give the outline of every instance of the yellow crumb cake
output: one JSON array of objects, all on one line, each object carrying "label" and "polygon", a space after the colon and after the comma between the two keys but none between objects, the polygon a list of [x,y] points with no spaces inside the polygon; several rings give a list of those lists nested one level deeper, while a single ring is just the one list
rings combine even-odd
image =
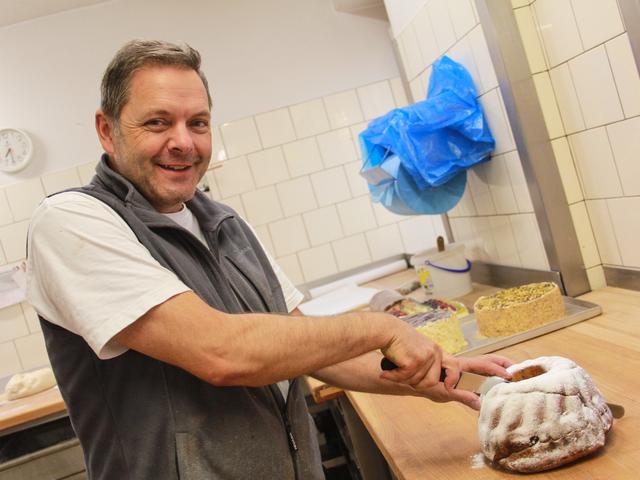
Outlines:
[{"label": "yellow crumb cake", "polygon": [[490,296],[480,297],[474,304],[475,317],[480,334],[489,337],[498,337],[511,335],[538,327],[561,318],[565,315],[565,306],[558,285],[552,282],[539,282],[502,290]]}]

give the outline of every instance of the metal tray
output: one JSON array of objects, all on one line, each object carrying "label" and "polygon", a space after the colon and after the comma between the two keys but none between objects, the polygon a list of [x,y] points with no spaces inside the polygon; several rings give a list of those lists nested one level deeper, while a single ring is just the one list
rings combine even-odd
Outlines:
[{"label": "metal tray", "polygon": [[466,349],[455,355],[464,356],[478,355],[495,351],[545,334],[580,322],[594,317],[602,313],[602,309],[599,305],[589,302],[569,297],[563,297],[566,311],[566,315],[560,319],[536,328],[506,337],[484,337],[479,334],[474,313],[460,319],[463,334],[469,345]]}]

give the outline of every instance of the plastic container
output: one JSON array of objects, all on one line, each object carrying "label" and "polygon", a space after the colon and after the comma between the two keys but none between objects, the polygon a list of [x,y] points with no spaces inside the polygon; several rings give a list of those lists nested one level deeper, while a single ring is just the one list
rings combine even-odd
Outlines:
[{"label": "plastic container", "polygon": [[417,253],[411,257],[410,263],[416,270],[420,283],[430,296],[446,298],[454,298],[462,296],[468,293],[472,290],[470,271],[471,263],[465,256],[464,244],[454,243],[446,246],[445,251],[440,251],[436,248]]}]

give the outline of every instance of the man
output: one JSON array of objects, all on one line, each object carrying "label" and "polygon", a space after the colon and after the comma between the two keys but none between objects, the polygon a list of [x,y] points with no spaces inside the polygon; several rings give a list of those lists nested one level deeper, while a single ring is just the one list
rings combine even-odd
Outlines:
[{"label": "man", "polygon": [[[163,42],[136,40],[125,45],[112,60],[103,77],[101,109],[96,112],[96,130],[105,153],[89,186],[47,198],[33,215],[29,233],[29,299],[39,313],[50,359],[92,479],[323,478],[314,430],[296,377],[307,373],[339,387],[384,393],[422,395],[437,401],[457,400],[477,408],[478,401],[473,394],[452,390],[461,369],[506,377],[507,360],[495,356],[461,360],[442,353],[436,345],[393,316],[380,313],[353,313],[321,319],[287,315],[301,299],[291,294],[287,307],[281,285],[291,292],[290,281],[278,274],[250,228],[230,208],[209,200],[195,188],[207,169],[212,151],[209,89],[196,50]],[[380,373],[380,351],[399,366],[398,370]],[[447,368],[446,386],[439,382],[440,367]],[[284,392],[275,384],[292,378]]]}]

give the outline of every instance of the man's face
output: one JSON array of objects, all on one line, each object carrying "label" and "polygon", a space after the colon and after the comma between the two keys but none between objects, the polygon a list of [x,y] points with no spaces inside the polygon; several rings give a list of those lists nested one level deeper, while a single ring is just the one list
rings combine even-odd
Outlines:
[{"label": "man's face", "polygon": [[212,151],[212,141],[210,123],[210,113],[207,94],[201,79],[194,70],[168,66],[147,66],[135,72],[131,81],[128,101],[123,107],[119,121],[119,127],[112,130],[112,151],[107,150],[111,161],[111,167],[131,181],[152,205],[160,212],[167,213],[179,211],[183,203],[193,197],[197,185],[207,169]]}]

